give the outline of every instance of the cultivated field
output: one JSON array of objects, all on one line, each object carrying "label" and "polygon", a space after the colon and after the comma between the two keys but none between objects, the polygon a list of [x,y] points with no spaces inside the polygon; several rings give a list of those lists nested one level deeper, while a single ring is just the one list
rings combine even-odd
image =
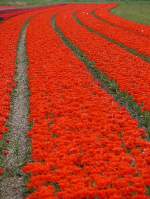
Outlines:
[{"label": "cultivated field", "polygon": [[[27,7],[23,0],[20,8],[14,7],[19,4],[15,2],[8,7],[0,6],[0,109],[0,199],[132,199],[150,199],[150,193],[150,71],[150,30],[149,21],[150,17],[147,10],[148,3],[144,3],[145,9],[140,4],[131,3],[130,5],[123,3],[118,4],[113,2],[77,4],[73,3],[68,4],[64,3],[45,6],[35,3],[38,7]],[[139,14],[138,9],[142,9],[144,14]],[[136,9],[131,13],[132,7]]]}]

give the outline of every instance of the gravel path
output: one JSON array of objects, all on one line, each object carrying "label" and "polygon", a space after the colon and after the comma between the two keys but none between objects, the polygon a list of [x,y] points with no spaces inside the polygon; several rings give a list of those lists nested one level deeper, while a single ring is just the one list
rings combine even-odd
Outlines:
[{"label": "gravel path", "polygon": [[29,129],[29,123],[28,119],[29,111],[29,94],[27,74],[27,68],[26,43],[26,35],[27,29],[29,25],[29,22],[27,22],[24,27],[21,33],[19,42],[18,46],[16,70],[16,81],[17,85],[12,95],[11,114],[10,113],[9,123],[8,123],[10,131],[7,138],[10,142],[8,145],[8,149],[9,153],[5,161],[6,176],[2,180],[0,184],[0,199],[23,199],[24,177],[21,171],[21,167],[26,163],[27,155],[30,149],[28,149],[28,143],[29,141],[26,134]]}]

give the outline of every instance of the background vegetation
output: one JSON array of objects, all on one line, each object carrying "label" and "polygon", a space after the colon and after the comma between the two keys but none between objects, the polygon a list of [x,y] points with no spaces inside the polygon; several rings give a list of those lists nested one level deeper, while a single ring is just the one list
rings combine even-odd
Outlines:
[{"label": "background vegetation", "polygon": [[150,0],[115,0],[117,1],[113,0],[0,0],[0,5],[11,5],[19,7],[38,6],[44,5],[48,5],[60,3],[105,3],[116,2],[120,5],[115,9],[113,11],[113,13],[123,17],[127,19],[136,21],[136,22],[150,25]]}]

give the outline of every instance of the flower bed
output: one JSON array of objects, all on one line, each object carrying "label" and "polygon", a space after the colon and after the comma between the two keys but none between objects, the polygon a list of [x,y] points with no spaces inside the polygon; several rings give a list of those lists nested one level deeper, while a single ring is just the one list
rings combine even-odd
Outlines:
[{"label": "flower bed", "polygon": [[[150,195],[150,174],[149,170],[150,160],[150,144],[147,130],[148,126],[139,127],[140,121],[132,118],[132,114],[125,104],[122,106],[116,101],[118,96],[110,95],[109,89],[119,94],[123,91],[127,92],[142,106],[143,102],[143,110],[150,110],[149,64],[112,43],[88,31],[73,18],[73,13],[78,11],[78,15],[86,23],[91,23],[90,17],[84,15],[95,9],[110,9],[112,4],[98,6],[95,4],[82,5],[84,4],[62,6],[60,5],[49,8],[40,9],[17,16],[6,21],[0,25],[0,41],[3,45],[0,46],[0,105],[1,109],[0,118],[0,155],[3,157],[0,160],[0,175],[3,175],[3,166],[5,174],[0,189],[5,192],[3,187],[7,187],[7,181],[16,182],[17,187],[12,184],[8,189],[14,196],[19,182],[20,183],[18,193],[24,194],[28,192],[27,199],[100,199],[148,199]],[[24,85],[31,95],[26,97],[30,100],[29,114],[30,128],[28,133],[29,139],[25,135],[23,142],[31,151],[25,152],[25,156],[21,162],[11,170],[7,164],[2,166],[2,161],[11,149],[17,155],[17,144],[11,148],[6,146],[7,150],[3,150],[3,142],[7,145],[10,141],[3,135],[9,131],[6,125],[11,114],[11,100],[12,92],[16,85],[15,81],[16,65],[18,65],[18,56],[20,56],[21,62],[28,64],[28,74],[24,71],[25,80],[29,80]],[[22,191],[25,185],[24,183],[27,179],[26,173],[30,179],[26,183],[27,190]],[[149,122],[149,117],[147,114],[143,121]],[[116,81],[120,88],[116,90],[116,85],[112,80]],[[18,133],[17,138],[21,144],[21,137]],[[98,81],[99,76],[104,77],[103,81]],[[28,24],[23,35],[25,24]],[[135,109],[141,108],[136,104]],[[19,78],[21,74],[17,70]],[[96,73],[94,77],[92,70]],[[87,65],[91,67],[89,71]],[[13,177],[16,181],[11,181]],[[20,46],[23,46],[23,52]],[[22,169],[23,173],[19,170]]]},{"label": "flower bed", "polygon": [[[27,198],[29,199],[56,198],[70,199],[77,198],[114,198],[142,198],[148,199],[147,192],[150,177],[149,170],[149,155],[150,153],[149,142],[144,140],[146,132],[137,127],[137,121],[133,120],[126,110],[122,107],[98,85],[86,68],[84,64],[80,62],[62,42],[50,24],[50,20],[56,12],[66,12],[66,8],[61,10],[57,9],[51,10],[40,15],[31,22],[28,32],[27,41],[28,54],[30,62],[29,67],[29,78],[31,97],[30,96],[31,115],[30,119],[33,124],[33,129],[29,132],[32,142],[32,158],[33,162],[27,164],[22,171],[31,175],[27,187],[34,190]],[[74,9],[74,6],[68,6],[67,10]],[[62,22],[59,18],[59,23],[64,26],[62,17]],[[73,30],[77,27],[72,24]],[[39,26],[40,21],[40,29],[36,31]],[[67,20],[71,19],[67,15]]]},{"label": "flower bed", "polygon": [[[124,50],[112,43],[94,34],[89,32],[83,27],[78,24],[72,17],[72,13],[68,11],[68,13],[64,13],[57,17],[58,24],[66,36],[78,47],[88,56],[91,61],[95,62],[97,68],[101,70],[103,73],[107,74],[109,78],[115,80],[118,84],[121,90],[126,92],[133,96],[136,101],[141,105],[144,104],[143,106],[145,110],[150,110],[150,103],[148,99],[150,98],[150,90],[149,86],[150,80],[149,75],[150,69],[149,64],[137,57]],[[85,9],[83,13],[86,13]]]}]

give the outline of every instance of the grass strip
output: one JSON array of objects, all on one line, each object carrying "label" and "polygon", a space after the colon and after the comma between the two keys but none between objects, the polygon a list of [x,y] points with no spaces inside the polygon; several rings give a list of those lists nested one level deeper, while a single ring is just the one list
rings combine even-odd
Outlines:
[{"label": "grass strip", "polygon": [[150,8],[150,1],[148,0],[128,0],[124,1],[118,1],[118,5],[117,7],[112,9],[111,11],[112,13],[121,17],[127,20],[133,21],[139,23],[147,25],[150,25],[150,16],[149,12]]},{"label": "grass strip", "polygon": [[95,63],[89,60],[89,59],[84,52],[83,52],[68,38],[65,35],[61,29],[57,24],[56,19],[56,14],[52,19],[52,26],[54,30],[58,35],[67,47],[69,47],[76,56],[77,57],[85,64],[87,68],[98,82],[99,82],[102,88],[103,88],[110,94],[114,97],[114,99],[127,109],[133,118],[137,119],[139,124],[139,127],[143,127],[145,128],[147,132],[146,138],[149,142],[150,140],[150,112],[148,111],[142,111],[142,107],[139,106],[134,100],[132,96],[125,92],[122,92],[117,84],[114,80],[110,80],[108,76],[98,69],[96,67]]},{"label": "grass strip", "polygon": [[149,63],[150,63],[150,57],[145,55],[138,52],[134,49],[130,48],[124,44],[113,39],[109,37],[104,34],[101,33],[86,25],[78,18],[76,13],[73,13],[73,17],[79,25],[83,27],[89,31],[90,32],[99,36],[100,37],[101,37],[114,44],[115,44],[120,47],[132,54]]}]

